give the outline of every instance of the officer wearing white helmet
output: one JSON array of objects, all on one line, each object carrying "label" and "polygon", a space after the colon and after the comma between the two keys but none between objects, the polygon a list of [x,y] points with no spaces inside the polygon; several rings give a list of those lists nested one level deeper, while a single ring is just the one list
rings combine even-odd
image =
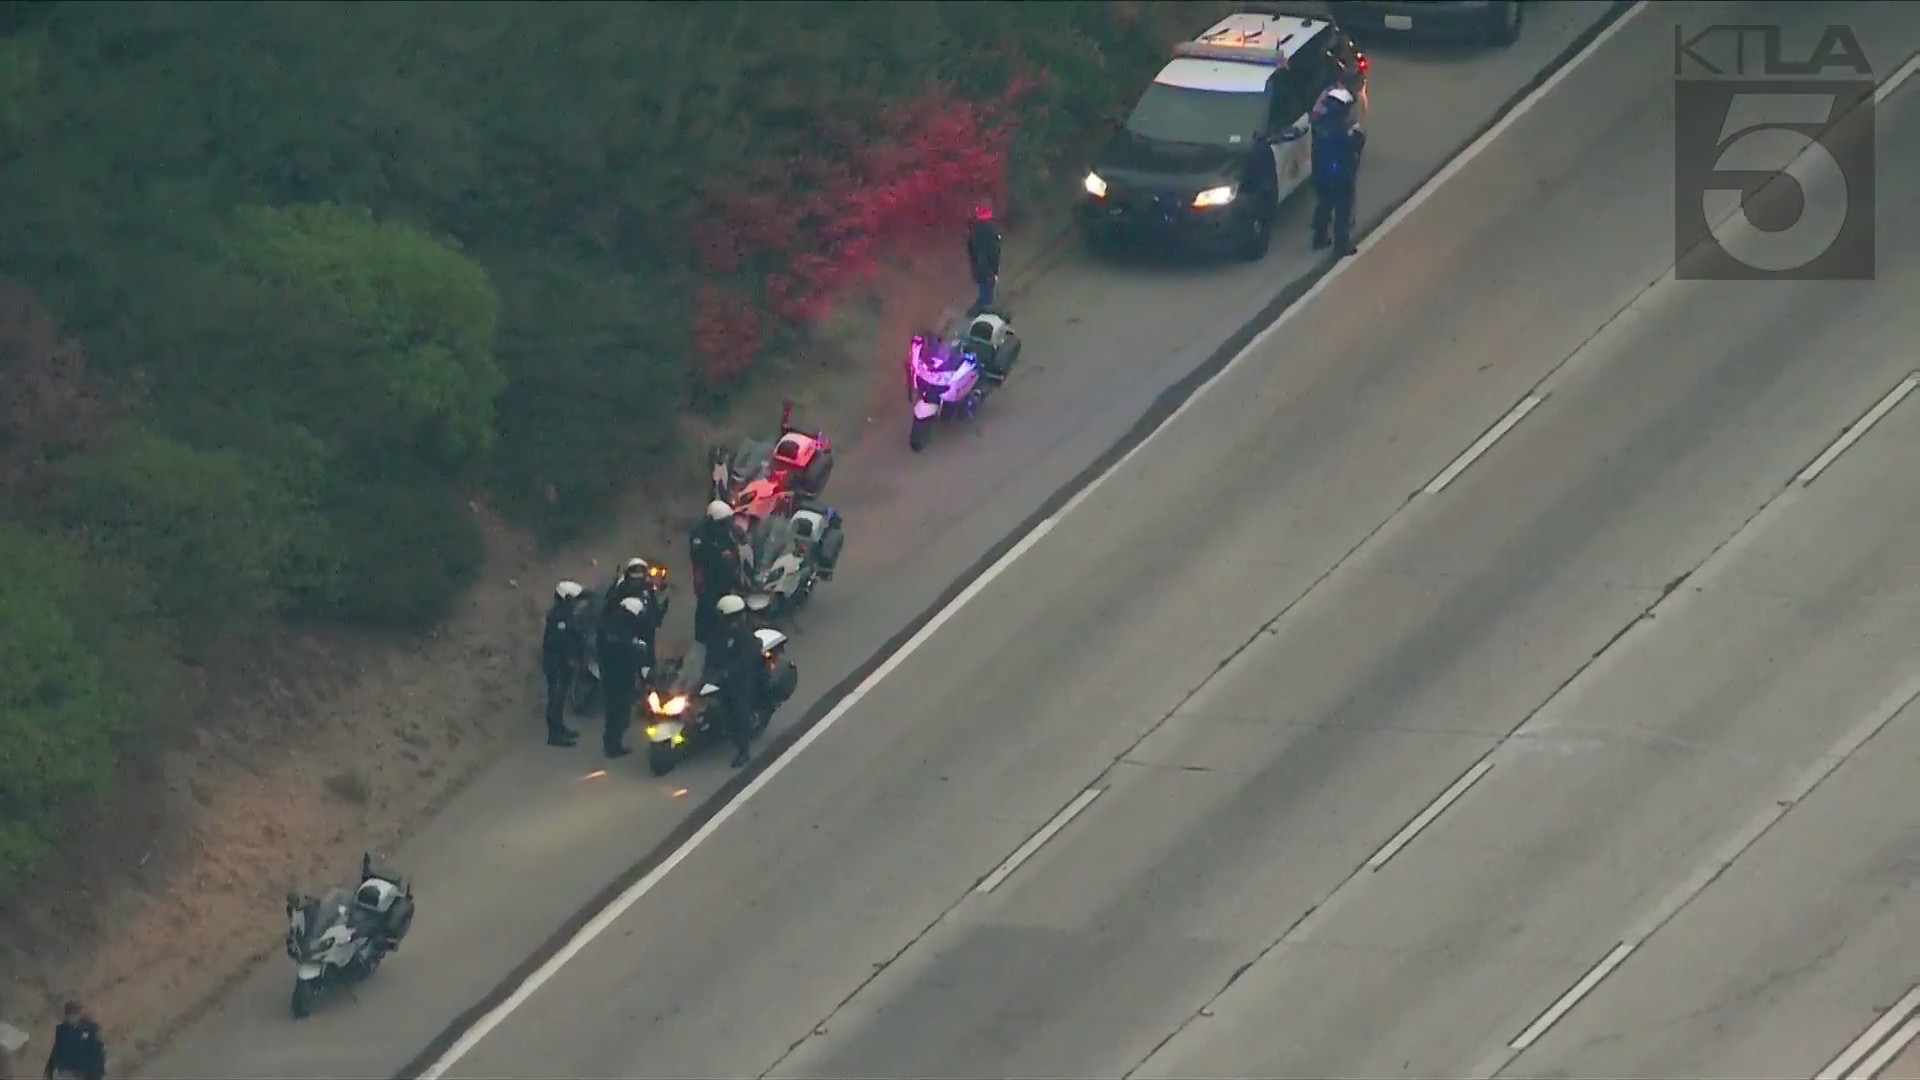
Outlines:
[{"label": "officer wearing white helmet", "polygon": [[643,610],[638,615],[641,627],[640,636],[651,646],[656,640],[659,627],[666,615],[667,601],[664,588],[656,588],[654,568],[645,558],[633,557],[625,563],[619,576],[608,589],[603,610],[603,618],[611,616],[614,608],[619,606],[627,599],[636,598],[642,602]]},{"label": "officer wearing white helmet", "polygon": [[1357,173],[1366,137],[1354,114],[1355,94],[1347,87],[1337,83],[1325,91],[1310,113],[1308,129],[1292,128],[1281,135],[1281,141],[1291,141],[1311,132],[1312,184],[1317,198],[1312,220],[1312,243],[1315,250],[1334,246],[1342,257],[1356,253],[1352,237]]},{"label": "officer wearing white helmet", "polygon": [[736,750],[730,767],[739,769],[749,762],[754,702],[753,691],[759,648],[746,615],[747,605],[739,594],[729,593],[720,597],[713,606],[718,619],[709,643],[705,663],[705,677],[719,686],[726,731]]},{"label": "officer wearing white helmet", "polygon": [[553,603],[546,614],[542,647],[542,664],[547,690],[546,715],[548,745],[565,747],[574,745],[578,734],[564,724],[566,704],[573,684],[584,662],[587,644],[582,633],[579,604],[585,590],[579,583],[564,579],[555,586]]},{"label": "officer wearing white helmet", "polygon": [[696,596],[694,639],[704,645],[709,644],[714,621],[712,605],[740,582],[739,539],[734,530],[735,511],[726,501],[717,499],[709,503],[703,516],[690,535],[689,550]]},{"label": "officer wearing white helmet", "polygon": [[638,691],[642,669],[646,666],[652,642],[645,637],[649,627],[646,619],[647,605],[640,597],[625,597],[601,619],[596,642],[601,675],[604,705],[603,750],[609,758],[619,758],[631,752],[625,743],[626,732]]}]

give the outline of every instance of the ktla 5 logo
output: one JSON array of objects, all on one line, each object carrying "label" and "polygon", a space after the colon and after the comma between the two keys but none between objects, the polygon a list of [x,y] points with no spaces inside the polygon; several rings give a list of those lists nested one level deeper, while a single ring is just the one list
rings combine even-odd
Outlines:
[{"label": "ktla 5 logo", "polygon": [[1873,76],[1860,43],[1848,26],[1828,25],[1804,61],[1786,59],[1781,26],[1744,24],[1708,27],[1689,36],[1675,27],[1675,74],[1680,76],[1690,65],[1711,78],[1676,78],[1676,274],[1683,279],[1775,279],[1866,280],[1874,274]]}]

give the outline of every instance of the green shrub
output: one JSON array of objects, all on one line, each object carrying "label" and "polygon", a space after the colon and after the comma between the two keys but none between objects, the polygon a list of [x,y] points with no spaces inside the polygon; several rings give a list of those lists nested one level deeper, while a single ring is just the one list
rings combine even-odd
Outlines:
[{"label": "green shrub", "polygon": [[60,810],[78,800],[97,798],[110,782],[115,762],[114,740],[119,714],[112,696],[104,690],[100,660],[83,643],[72,621],[63,612],[53,584],[41,575],[20,571],[41,559],[36,540],[17,529],[0,529],[0,563],[10,571],[0,577],[0,897],[22,882],[58,831]]},{"label": "green shrub", "polygon": [[427,631],[447,616],[463,593],[477,578],[485,559],[485,544],[470,509],[446,488],[417,484],[358,481],[338,483],[323,503],[329,555],[339,560],[328,591],[304,597],[306,612],[341,620],[411,632]]},{"label": "green shrub", "polygon": [[131,428],[119,431],[102,450],[76,459],[63,471],[65,509],[72,524],[83,532],[92,550],[108,558],[127,560],[145,569],[153,587],[155,606],[163,613],[186,621],[214,625],[274,611],[281,599],[277,574],[297,532],[304,524],[297,504],[234,452],[197,449],[150,431]]},{"label": "green shrub", "polygon": [[477,462],[495,439],[495,402],[507,382],[494,354],[500,303],[483,267],[415,228],[376,220],[368,211],[323,204],[280,209],[249,207],[237,213],[224,251],[234,266],[266,287],[260,329],[279,331],[261,341],[277,355],[251,361],[275,375],[278,389],[296,417],[322,435],[362,449],[369,444],[418,451],[429,460],[451,467]]}]

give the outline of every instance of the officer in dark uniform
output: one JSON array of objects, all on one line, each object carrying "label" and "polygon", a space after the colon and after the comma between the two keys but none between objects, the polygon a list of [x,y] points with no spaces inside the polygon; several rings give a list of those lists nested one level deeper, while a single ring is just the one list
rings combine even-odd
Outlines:
[{"label": "officer in dark uniform", "polygon": [[648,643],[643,639],[645,604],[638,598],[630,597],[620,601],[600,623],[596,642],[604,703],[603,750],[608,758],[620,758],[631,752],[625,743],[625,735],[639,686],[641,668],[647,663]]},{"label": "officer in dark uniform", "polygon": [[1316,204],[1312,224],[1314,249],[1334,246],[1342,257],[1356,253],[1352,235],[1358,169],[1366,137],[1352,116],[1353,93],[1344,86],[1335,86],[1324,94],[1321,113],[1312,121],[1312,180],[1316,196]]},{"label": "officer in dark uniform", "polygon": [[585,659],[587,646],[580,624],[580,603],[585,589],[578,583],[566,579],[556,585],[553,603],[546,614],[542,646],[542,662],[547,690],[546,713],[547,741],[550,746],[569,747],[577,743],[577,733],[565,725],[565,711],[572,686]]},{"label": "officer in dark uniform", "polygon": [[724,499],[710,502],[702,519],[693,529],[689,542],[690,561],[693,569],[696,598],[694,634],[697,642],[710,646],[715,620],[715,604],[719,598],[736,590],[740,586],[739,537],[734,528],[734,510]]},{"label": "officer in dark uniform", "polygon": [[721,597],[714,606],[717,617],[705,663],[704,677],[719,686],[727,733],[736,750],[730,766],[738,770],[750,761],[753,714],[753,681],[757,674],[756,665],[760,658],[759,648],[745,614],[747,605],[741,596],[730,593]]},{"label": "officer in dark uniform", "polygon": [[967,246],[971,274],[977,289],[977,300],[970,314],[975,314],[993,306],[1001,260],[1001,238],[994,225],[994,214],[990,201],[982,200],[976,204]]},{"label": "officer in dark uniform", "polygon": [[643,604],[638,635],[650,648],[656,643],[659,627],[664,621],[667,605],[664,584],[656,584],[656,578],[663,582],[665,575],[656,575],[656,568],[644,558],[635,557],[627,561],[620,575],[608,590],[602,609],[602,618],[619,617],[613,613],[626,599],[639,599]]}]

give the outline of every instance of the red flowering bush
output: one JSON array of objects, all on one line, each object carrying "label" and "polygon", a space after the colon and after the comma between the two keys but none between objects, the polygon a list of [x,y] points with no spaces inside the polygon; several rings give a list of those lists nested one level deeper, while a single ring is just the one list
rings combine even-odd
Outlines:
[{"label": "red flowering bush", "polygon": [[1020,75],[989,101],[968,101],[943,84],[915,98],[884,105],[865,123],[821,118],[815,125],[817,152],[764,166],[749,174],[740,190],[711,197],[691,231],[695,266],[707,280],[694,295],[694,342],[701,380],[712,386],[739,377],[761,353],[769,320],[795,327],[816,321],[846,288],[872,275],[885,252],[906,238],[943,225],[958,229],[973,199],[999,196],[1004,188],[1008,150],[1022,121],[1033,116],[1022,110],[1038,82]]}]

